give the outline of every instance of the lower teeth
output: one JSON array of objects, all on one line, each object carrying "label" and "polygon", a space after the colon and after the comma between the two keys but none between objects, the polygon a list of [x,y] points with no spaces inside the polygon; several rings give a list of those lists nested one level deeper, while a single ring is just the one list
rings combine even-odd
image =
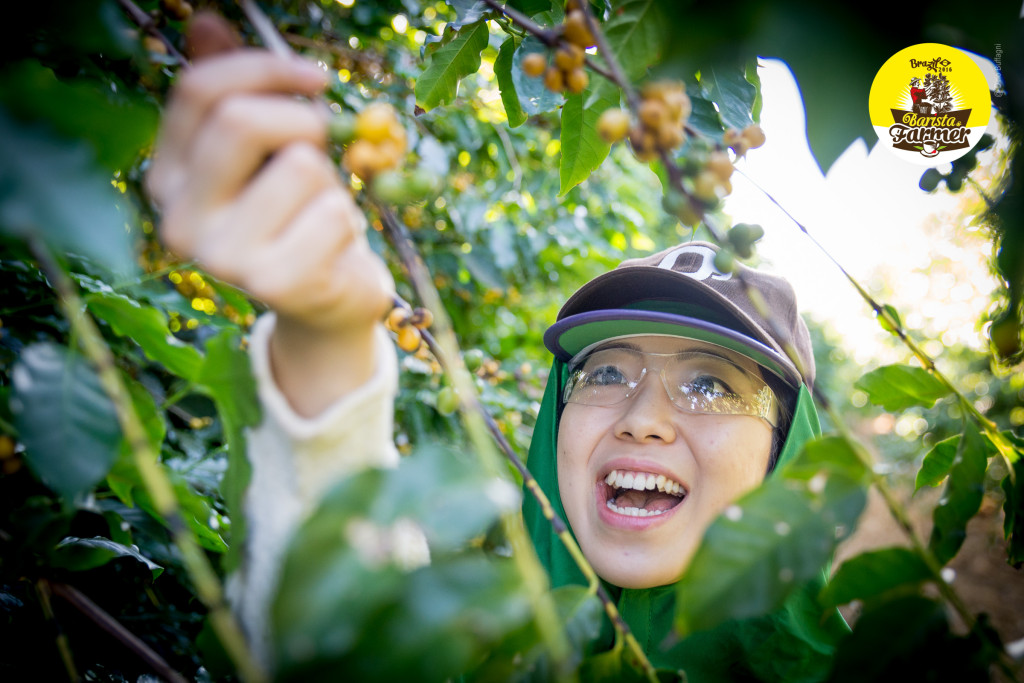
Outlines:
[{"label": "lower teeth", "polygon": [[616,505],[609,499],[607,502],[607,507],[617,513],[622,515],[642,517],[662,515],[666,510],[649,510],[641,508],[631,507],[620,507]]}]

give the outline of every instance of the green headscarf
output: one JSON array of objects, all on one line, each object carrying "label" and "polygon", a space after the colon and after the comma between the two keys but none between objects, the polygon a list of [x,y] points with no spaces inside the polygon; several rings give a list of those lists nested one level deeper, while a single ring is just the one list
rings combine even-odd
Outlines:
[{"label": "green headscarf", "polygon": [[[618,609],[655,668],[685,670],[688,683],[709,683],[747,680],[801,682],[819,681],[827,677],[835,644],[849,629],[835,610],[824,619],[815,597],[827,574],[824,568],[821,579],[795,593],[781,610],[765,616],[730,622],[711,630],[697,633],[669,646],[675,610],[675,585],[643,589],[627,589],[605,584]],[[559,493],[556,456],[560,398],[567,376],[566,365],[556,359],[550,373],[529,452],[528,467],[551,502],[555,514],[568,524]],[[534,498],[526,490],[523,507],[524,520],[542,563],[547,567],[553,588],[570,584],[587,585],[584,577],[553,531]],[[778,467],[795,457],[805,443],[820,433],[818,417],[808,389],[801,385],[789,433],[780,453]],[[596,649],[608,649],[613,645],[613,630],[607,620]]]}]

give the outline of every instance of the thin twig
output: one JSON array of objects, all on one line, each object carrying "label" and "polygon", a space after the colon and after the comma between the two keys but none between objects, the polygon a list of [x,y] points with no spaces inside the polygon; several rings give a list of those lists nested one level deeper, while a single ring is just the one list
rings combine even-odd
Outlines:
[{"label": "thin twig", "polygon": [[182,516],[174,490],[160,463],[159,455],[150,443],[127,389],[123,383],[112,353],[95,323],[86,312],[86,308],[73,283],[42,240],[37,237],[30,239],[30,247],[42,271],[58,294],[58,302],[85,356],[95,368],[101,385],[113,404],[123,434],[131,450],[135,467],[151,498],[156,511],[165,523],[178,549],[199,598],[208,609],[211,623],[242,678],[248,681],[264,681],[265,676],[251,655],[244,637],[225,600],[219,579]]},{"label": "thin twig", "polygon": [[554,47],[559,42],[560,34],[557,30],[545,28],[534,22],[524,14],[511,7],[504,6],[495,0],[484,0],[484,3],[493,9],[505,15],[515,23],[530,33],[534,35],[549,47]]},{"label": "thin twig", "polygon": [[37,595],[46,620],[52,627],[55,643],[69,680],[76,682],[81,680],[76,668],[67,637],[63,631],[53,611],[50,596],[49,584],[45,579],[39,579],[35,585]]},{"label": "thin twig", "polygon": [[160,40],[167,49],[169,54],[175,58],[183,67],[189,67],[188,59],[178,50],[171,40],[160,31],[152,17],[140,8],[131,0],[118,0],[119,3],[135,24],[141,29]]},{"label": "thin twig", "polygon": [[53,593],[66,601],[125,646],[152,668],[154,672],[165,680],[174,683],[187,683],[187,679],[175,670],[143,641],[132,633],[109,614],[72,586],[43,580]]}]

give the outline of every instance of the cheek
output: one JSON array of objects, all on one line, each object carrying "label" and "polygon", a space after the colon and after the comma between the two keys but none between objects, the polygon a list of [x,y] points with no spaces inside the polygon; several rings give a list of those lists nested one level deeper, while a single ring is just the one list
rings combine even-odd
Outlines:
[{"label": "cheek", "polygon": [[755,425],[744,425],[740,428],[715,430],[705,443],[705,447],[697,457],[702,477],[721,505],[728,504],[763,481],[769,463],[772,436],[770,429]]}]

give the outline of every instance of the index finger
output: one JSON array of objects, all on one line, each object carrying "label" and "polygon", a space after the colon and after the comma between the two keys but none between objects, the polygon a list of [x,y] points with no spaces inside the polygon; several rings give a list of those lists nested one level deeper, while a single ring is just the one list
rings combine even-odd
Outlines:
[{"label": "index finger", "polygon": [[179,164],[197,130],[214,105],[222,99],[240,93],[275,93],[312,96],[323,90],[327,83],[327,74],[313,63],[299,58],[286,58],[274,55],[264,50],[244,49],[207,58],[183,74],[172,92],[164,119],[164,126],[152,170],[154,187],[160,187],[160,174],[170,174],[175,165]]}]

